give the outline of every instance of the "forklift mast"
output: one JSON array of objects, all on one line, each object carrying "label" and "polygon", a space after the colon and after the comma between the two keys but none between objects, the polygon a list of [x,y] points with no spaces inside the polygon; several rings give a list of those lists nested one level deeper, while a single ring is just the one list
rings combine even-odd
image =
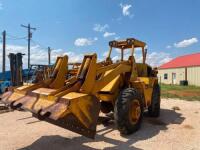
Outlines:
[{"label": "forklift mast", "polygon": [[24,54],[20,53],[14,54],[15,53],[10,53],[8,57],[9,57],[10,61],[10,65],[11,77],[11,82],[12,86],[18,86],[23,85],[23,76],[22,78],[23,74],[22,76],[23,67],[22,67],[23,65],[22,58]]}]

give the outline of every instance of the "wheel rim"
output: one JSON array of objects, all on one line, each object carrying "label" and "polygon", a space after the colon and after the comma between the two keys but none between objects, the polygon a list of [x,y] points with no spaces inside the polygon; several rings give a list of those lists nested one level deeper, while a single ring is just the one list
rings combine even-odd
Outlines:
[{"label": "wheel rim", "polygon": [[136,124],[137,123],[139,119],[141,114],[141,110],[139,101],[138,100],[134,100],[131,102],[129,114],[129,119],[132,124]]}]

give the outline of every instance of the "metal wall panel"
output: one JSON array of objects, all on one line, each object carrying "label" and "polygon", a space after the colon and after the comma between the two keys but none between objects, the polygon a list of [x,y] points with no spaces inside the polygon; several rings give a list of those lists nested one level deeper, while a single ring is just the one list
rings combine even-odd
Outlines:
[{"label": "metal wall panel", "polygon": [[200,86],[200,67],[190,67],[187,69],[188,75],[188,79],[189,85],[193,85]]},{"label": "metal wall panel", "polygon": [[[185,68],[175,68],[173,69],[159,69],[158,72],[159,82],[161,79],[161,83],[168,84],[179,84],[181,80],[185,80]],[[200,86],[200,67],[187,67],[187,78],[189,85],[191,85]],[[177,82],[173,83],[172,74],[175,73],[176,75],[176,81]],[[164,79],[164,74],[168,73],[166,74],[168,74],[168,79]]]},{"label": "metal wall panel", "polygon": [[[181,80],[185,80],[185,68],[176,68],[172,69],[164,69],[158,70],[158,72],[159,82],[161,79],[161,83],[168,84],[179,84]],[[164,74],[168,74],[168,78],[166,79],[164,79]],[[172,74],[175,74],[176,78],[174,79],[172,78]]]}]

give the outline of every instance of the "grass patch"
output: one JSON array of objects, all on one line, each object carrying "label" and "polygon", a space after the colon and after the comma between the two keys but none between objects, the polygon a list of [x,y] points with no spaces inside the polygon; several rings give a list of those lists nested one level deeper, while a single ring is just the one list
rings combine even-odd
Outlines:
[{"label": "grass patch", "polygon": [[175,85],[171,85],[161,84],[161,97],[164,98],[177,98],[186,100],[191,101],[200,101],[200,87],[194,86],[185,86]]}]

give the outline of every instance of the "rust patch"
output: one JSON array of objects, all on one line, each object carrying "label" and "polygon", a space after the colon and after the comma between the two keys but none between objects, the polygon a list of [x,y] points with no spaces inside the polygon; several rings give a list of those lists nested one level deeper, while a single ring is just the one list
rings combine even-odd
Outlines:
[{"label": "rust patch", "polygon": [[0,114],[8,112],[12,111],[8,108],[10,107],[4,106],[0,106]]},{"label": "rust patch", "polygon": [[183,128],[190,129],[194,129],[194,127],[190,125],[183,125]]},{"label": "rust patch", "polygon": [[179,110],[181,109],[177,106],[173,106],[172,108],[174,111]]}]

